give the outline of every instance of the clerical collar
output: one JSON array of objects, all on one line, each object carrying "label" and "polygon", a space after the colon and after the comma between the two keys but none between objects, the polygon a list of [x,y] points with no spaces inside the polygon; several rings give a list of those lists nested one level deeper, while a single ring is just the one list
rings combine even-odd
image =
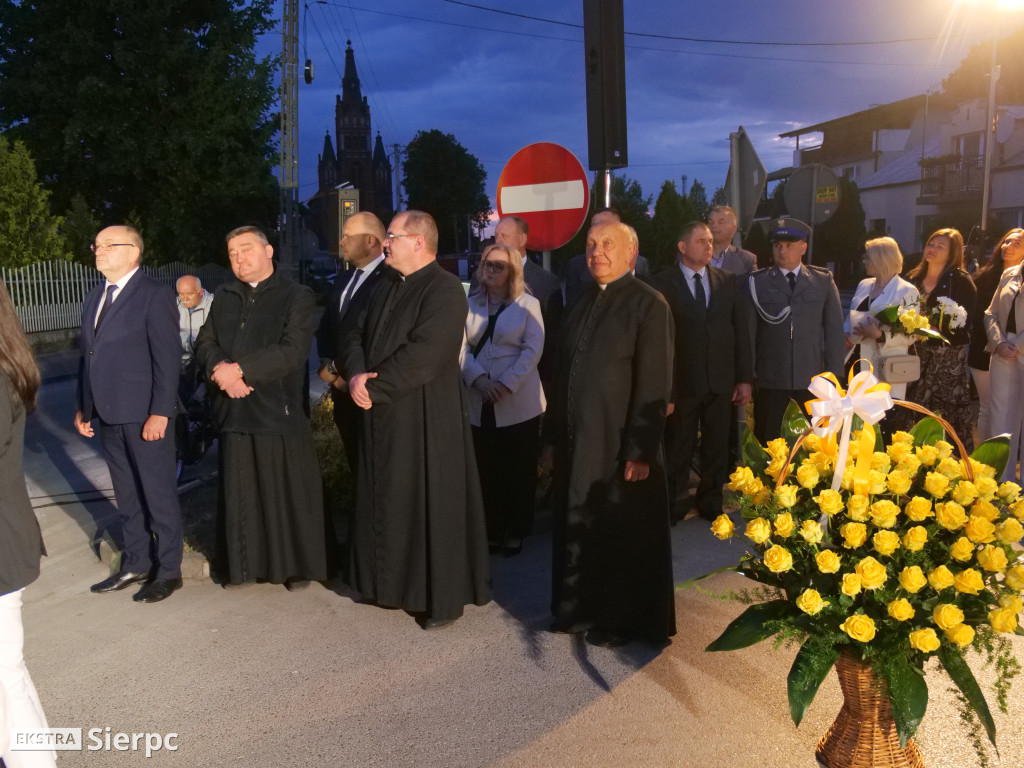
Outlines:
[{"label": "clerical collar", "polygon": [[618,277],[611,281],[605,284],[597,283],[598,287],[603,291],[607,289],[608,286],[613,284],[623,279],[627,275],[631,275],[632,272],[628,270]]}]

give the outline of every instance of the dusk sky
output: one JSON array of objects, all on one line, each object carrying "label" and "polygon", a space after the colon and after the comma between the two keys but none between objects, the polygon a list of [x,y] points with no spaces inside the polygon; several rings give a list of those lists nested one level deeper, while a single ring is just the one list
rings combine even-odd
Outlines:
[{"label": "dusk sky", "polygon": [[[743,124],[768,171],[792,164],[793,140],[778,139],[780,133],[937,88],[973,45],[993,36],[995,0],[861,0],[850,2],[812,0],[688,2],[681,0],[624,0],[629,164],[624,174],[641,182],[645,194],[656,196],[664,180],[700,179],[710,194],[724,182],[728,164],[728,135]],[[362,89],[371,107],[374,134],[379,131],[387,147],[406,144],[420,129],[437,129],[452,134],[484,164],[492,205],[500,170],[515,151],[532,142],[549,141],[565,145],[587,166],[582,0],[480,0],[472,4],[452,0],[310,0],[300,12],[300,58],[312,58],[317,74],[312,86],[300,82],[300,200],[316,192],[316,163],[327,129],[334,135],[334,102],[339,92],[346,40],[351,39]],[[1005,33],[1024,24],[1024,14],[1003,2],[997,22]],[[280,52],[279,33],[263,40],[266,51]]]}]

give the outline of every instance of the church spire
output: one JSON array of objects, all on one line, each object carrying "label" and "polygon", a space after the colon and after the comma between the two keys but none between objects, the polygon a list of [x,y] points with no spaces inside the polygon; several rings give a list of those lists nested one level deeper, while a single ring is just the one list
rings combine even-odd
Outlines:
[{"label": "church spire", "polygon": [[347,40],[344,76],[342,80],[343,91],[342,100],[358,103],[362,101],[360,82],[356,70],[353,48],[351,46],[351,40]]}]

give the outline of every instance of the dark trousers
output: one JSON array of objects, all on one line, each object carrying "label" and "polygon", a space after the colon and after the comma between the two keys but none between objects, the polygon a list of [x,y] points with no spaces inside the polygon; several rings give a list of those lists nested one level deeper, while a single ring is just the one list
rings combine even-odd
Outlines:
[{"label": "dark trousers", "polygon": [[702,396],[678,397],[674,412],[668,417],[666,425],[666,449],[669,472],[669,490],[673,515],[677,515],[688,506],[689,476],[692,459],[699,430],[700,438],[700,477],[695,500],[698,511],[704,518],[714,519],[722,512],[722,487],[729,476],[729,445],[730,423],[732,419],[731,393],[709,393]]},{"label": "dark trousers", "polygon": [[780,437],[783,418],[790,401],[794,399],[806,417],[805,403],[815,397],[807,389],[795,390],[769,389],[757,387],[754,394],[754,433],[759,442],[764,444],[770,440]]},{"label": "dark trousers", "polygon": [[121,571],[142,572],[151,571],[155,579],[180,578],[183,545],[182,522],[176,483],[174,429],[170,421],[164,438],[153,441],[142,440],[142,423],[110,425],[101,420],[99,425],[101,446],[111,477],[121,523],[124,548],[121,563]]},{"label": "dark trousers", "polygon": [[532,529],[537,478],[537,464],[540,415],[524,422],[503,427],[485,426],[471,428],[484,502],[489,542],[499,543],[508,538],[521,538],[527,536]]}]

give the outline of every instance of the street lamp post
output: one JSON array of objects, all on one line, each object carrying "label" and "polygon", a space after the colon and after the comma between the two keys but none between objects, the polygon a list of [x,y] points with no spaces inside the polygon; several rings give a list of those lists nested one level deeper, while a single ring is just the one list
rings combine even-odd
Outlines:
[{"label": "street lamp post", "polygon": [[987,228],[990,197],[992,168],[996,138],[996,126],[997,122],[996,107],[996,87],[1000,74],[1000,68],[997,64],[998,27],[993,35],[992,44],[986,129],[984,140],[984,161],[981,224],[981,242],[983,250],[986,245]]}]

